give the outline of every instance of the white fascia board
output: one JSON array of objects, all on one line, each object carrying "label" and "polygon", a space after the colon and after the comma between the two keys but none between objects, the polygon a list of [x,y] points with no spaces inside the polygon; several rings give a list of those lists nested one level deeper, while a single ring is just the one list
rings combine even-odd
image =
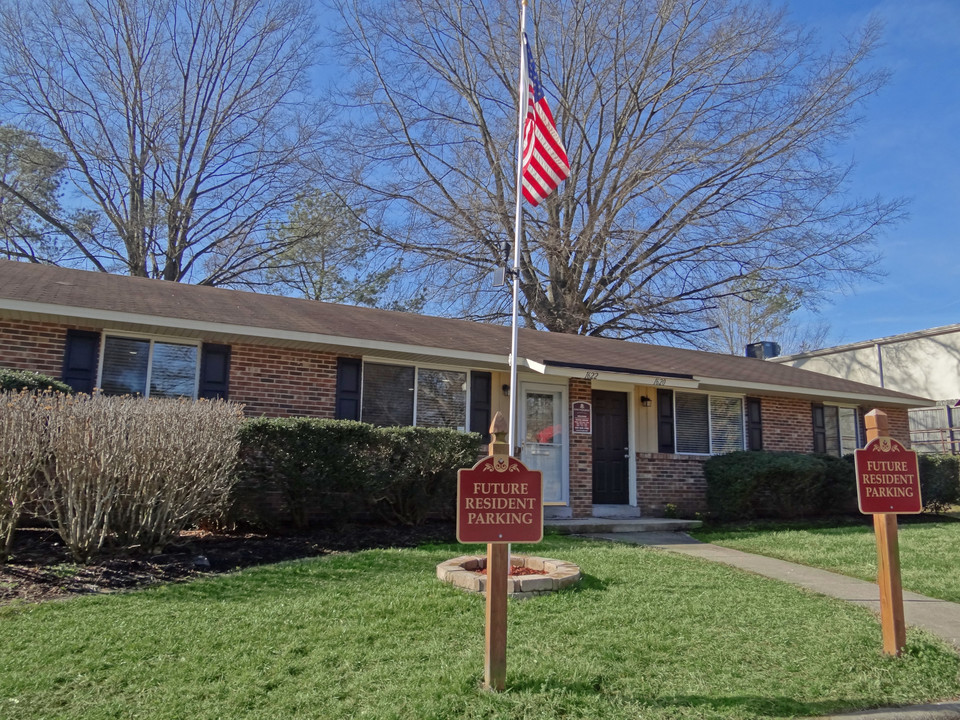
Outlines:
[{"label": "white fascia board", "polygon": [[740,381],[730,381],[714,378],[700,378],[699,383],[703,386],[735,392],[800,396],[809,397],[817,400],[844,401],[860,405],[874,403],[887,406],[892,405],[908,408],[924,407],[933,404],[932,400],[928,401],[922,398],[914,399],[838,391],[831,391],[793,386],[774,385],[763,383],[756,383]]},{"label": "white fascia board", "polygon": [[699,387],[699,382],[695,379],[664,377],[653,375],[624,373],[607,371],[595,371],[583,368],[574,368],[548,365],[537,361],[521,359],[520,364],[539,374],[558,377],[588,379],[596,381],[619,383],[631,383],[635,385],[685,389],[695,389]]},{"label": "white fascia board", "polygon": [[440,361],[446,358],[474,363],[478,366],[495,365],[507,365],[508,359],[506,355],[470,352],[403,343],[398,343],[261,327],[234,325],[228,323],[203,321],[129,313],[97,309],[0,299],[0,309],[66,318],[73,320],[92,320],[107,324],[156,325],[207,334],[230,334],[253,338],[336,346],[357,350],[405,353],[435,357]]}]

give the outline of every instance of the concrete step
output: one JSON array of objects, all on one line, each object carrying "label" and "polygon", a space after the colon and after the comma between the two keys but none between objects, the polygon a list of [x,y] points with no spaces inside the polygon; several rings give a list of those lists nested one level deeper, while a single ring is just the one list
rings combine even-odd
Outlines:
[{"label": "concrete step", "polygon": [[696,520],[686,520],[666,518],[613,518],[592,517],[588,518],[562,519],[545,519],[544,524],[545,530],[563,534],[629,533],[646,532],[666,532],[685,531],[701,527],[703,522]]}]

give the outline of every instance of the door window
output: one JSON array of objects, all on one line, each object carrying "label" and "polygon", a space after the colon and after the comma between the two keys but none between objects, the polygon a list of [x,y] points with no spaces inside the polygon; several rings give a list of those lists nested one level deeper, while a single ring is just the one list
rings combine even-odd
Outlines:
[{"label": "door window", "polygon": [[544,493],[544,502],[563,502],[563,477],[565,448],[563,390],[544,390],[537,388],[525,388],[523,394],[523,444],[522,461],[529,469],[541,471],[543,475]]}]

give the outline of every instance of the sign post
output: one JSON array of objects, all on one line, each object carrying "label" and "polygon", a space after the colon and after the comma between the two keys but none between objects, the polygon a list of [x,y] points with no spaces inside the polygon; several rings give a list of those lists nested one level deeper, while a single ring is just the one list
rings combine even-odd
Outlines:
[{"label": "sign post", "polygon": [[887,414],[880,410],[873,410],[865,416],[868,445],[863,449],[854,451],[860,511],[865,514],[873,514],[878,556],[878,579],[884,654],[900,656],[906,641],[906,629],[904,615],[899,554],[897,513],[915,514],[922,511],[917,455],[889,436]]},{"label": "sign post", "polygon": [[502,416],[498,411],[489,429],[494,438],[489,447],[490,454],[472,467],[458,471],[457,516],[457,540],[463,543],[487,542],[487,560],[484,687],[497,691],[505,690],[506,670],[507,618],[509,560],[509,543],[536,543],[543,539],[542,472],[528,469],[518,460],[509,456],[509,445],[503,440],[507,430]]}]

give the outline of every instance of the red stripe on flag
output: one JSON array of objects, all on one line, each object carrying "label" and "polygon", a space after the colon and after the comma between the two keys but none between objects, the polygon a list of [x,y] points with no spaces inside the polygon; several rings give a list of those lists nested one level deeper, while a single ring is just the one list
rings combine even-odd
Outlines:
[{"label": "red stripe on flag", "polygon": [[524,126],[524,142],[522,175],[524,196],[534,207],[555,190],[570,174],[569,161],[545,98],[535,103],[533,98],[534,90],[532,86],[528,89],[528,106]]}]

